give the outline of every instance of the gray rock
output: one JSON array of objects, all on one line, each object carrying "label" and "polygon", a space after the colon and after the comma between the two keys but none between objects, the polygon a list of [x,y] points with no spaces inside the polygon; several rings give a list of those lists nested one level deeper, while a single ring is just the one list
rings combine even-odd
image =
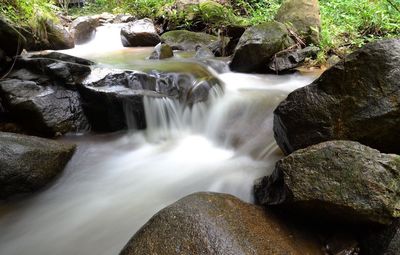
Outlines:
[{"label": "gray rock", "polygon": [[200,44],[196,49],[196,51],[195,58],[202,59],[210,58],[214,58],[215,57],[212,51],[208,48],[204,46],[200,46]]},{"label": "gray rock", "polygon": [[303,49],[296,49],[288,51],[284,51],[276,54],[273,58],[269,65],[269,69],[276,72],[283,72],[288,71],[299,66],[306,58],[315,57],[319,51],[319,47],[309,46]]},{"label": "gray rock", "polygon": [[233,71],[244,72],[256,72],[263,73],[267,72],[269,63],[274,55],[290,46],[294,45],[294,41],[290,37],[285,25],[278,22],[270,22],[262,24],[247,29],[240,39],[234,53],[230,66]]},{"label": "gray rock", "polygon": [[121,30],[121,39],[124,47],[152,46],[156,46],[157,44],[161,42],[159,35],[158,35],[152,20],[146,18],[146,19],[139,20],[132,22],[126,24]]},{"label": "gray rock", "polygon": [[173,49],[189,51],[196,51],[197,46],[206,46],[212,50],[216,50],[221,43],[217,36],[209,35],[211,34],[191,32],[186,30],[175,30],[164,33],[161,37],[161,40],[172,47]]},{"label": "gray rock", "polygon": [[89,41],[94,37],[96,33],[96,29],[99,25],[99,18],[95,16],[84,16],[76,18],[70,25],[70,30],[76,44],[81,44],[85,43]]},{"label": "gray rock", "polygon": [[213,254],[229,255],[260,254],[270,255],[277,254],[299,255],[304,254],[322,254],[319,246],[316,242],[309,240],[302,234],[286,227],[283,223],[270,213],[265,211],[260,207],[245,203],[230,195],[213,193],[197,193],[188,196],[162,210],[150,219],[132,238],[119,255],[164,254],[196,254],[200,255]]},{"label": "gray rock", "polygon": [[42,188],[55,178],[62,170],[72,156],[75,150],[75,145],[72,145],[36,137],[0,132],[0,199],[4,199],[19,194],[32,192]]},{"label": "gray rock", "polygon": [[294,27],[292,27],[297,34],[304,39],[307,44],[319,45],[320,37],[321,26],[320,9],[318,0],[285,0],[282,4],[277,13],[275,17],[276,21],[286,24],[290,24]]},{"label": "gray rock", "polygon": [[274,113],[274,129],[275,139],[286,155],[298,149],[329,140],[353,140],[377,149],[383,152],[400,153],[400,133],[398,129],[400,122],[400,39],[391,39],[369,44],[351,54],[336,65],[326,71],[315,81],[310,85],[292,92],[277,108]]},{"label": "gray rock", "polygon": [[[26,43],[26,39],[23,37],[21,33],[17,31],[14,27],[2,18],[0,16],[0,38],[4,38],[0,41],[0,48],[4,53],[4,57],[6,56],[13,57],[20,54],[22,51]],[[20,44],[20,47],[18,47],[18,44]]]},{"label": "gray rock", "polygon": [[91,70],[90,66],[93,62],[83,59],[71,56],[66,54],[55,52],[50,53],[28,54],[22,55],[18,58],[17,63],[17,68],[27,69],[41,75],[47,75],[56,80],[61,82],[66,85],[75,85],[79,83],[90,74]]},{"label": "gray rock", "polygon": [[67,90],[63,87],[50,85],[46,86],[41,86],[33,81],[26,81],[14,79],[0,81],[0,95],[4,101],[4,106],[17,121],[22,124],[25,129],[44,136],[54,136],[58,134],[63,134],[69,132],[82,131],[87,130],[88,124],[80,103],[80,96],[74,91]]},{"label": "gray rock", "polygon": [[347,222],[390,224],[396,218],[400,217],[400,156],[393,154],[382,154],[378,151],[355,142],[347,141],[328,141],[299,150],[282,159],[276,165],[274,173],[270,176],[262,179],[256,186],[255,191],[257,200],[264,205],[271,205],[282,204],[291,208],[298,213],[302,211],[312,219],[325,218],[329,220]]},{"label": "gray rock", "polygon": [[159,60],[173,57],[174,56],[172,48],[167,44],[161,43],[159,43],[154,49],[149,58],[150,59],[155,60]]}]

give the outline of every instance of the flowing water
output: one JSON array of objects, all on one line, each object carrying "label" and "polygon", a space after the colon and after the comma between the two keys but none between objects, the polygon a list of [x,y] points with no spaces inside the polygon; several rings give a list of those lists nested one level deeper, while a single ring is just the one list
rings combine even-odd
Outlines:
[{"label": "flowing water", "polygon": [[[0,204],[0,255],[91,254],[117,254],[133,234],[154,214],[162,208],[191,193],[199,191],[212,191],[232,194],[246,201],[252,202],[252,187],[254,180],[271,172],[276,161],[282,156],[274,141],[272,127],[273,110],[292,90],[310,83],[316,76],[288,75],[284,76],[225,73],[220,74],[194,62],[177,57],[167,61],[145,61],[151,52],[150,48],[123,49],[119,40],[118,25],[100,28],[94,41],[77,47],[66,53],[93,59],[103,66],[114,68],[189,72],[198,77],[213,74],[224,83],[224,93],[217,89],[212,92],[209,102],[195,105],[192,109],[185,108],[178,102],[164,98],[145,98],[144,103],[148,129],[143,131],[130,130],[106,135],[97,134],[69,135],[62,139],[78,143],[78,149],[61,176],[48,188],[22,201]],[[129,122],[129,106],[125,111]]]}]

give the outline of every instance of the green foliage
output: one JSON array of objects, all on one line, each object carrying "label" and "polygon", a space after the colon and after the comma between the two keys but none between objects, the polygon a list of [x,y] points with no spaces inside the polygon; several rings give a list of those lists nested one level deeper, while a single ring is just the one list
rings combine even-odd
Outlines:
[{"label": "green foliage", "polygon": [[[321,7],[322,29],[321,33],[322,39],[320,47],[326,52],[333,51],[339,54],[345,54],[355,48],[360,47],[364,44],[381,38],[396,37],[400,36],[400,13],[388,1],[382,0],[320,0]],[[400,6],[400,1],[393,1]]]}]

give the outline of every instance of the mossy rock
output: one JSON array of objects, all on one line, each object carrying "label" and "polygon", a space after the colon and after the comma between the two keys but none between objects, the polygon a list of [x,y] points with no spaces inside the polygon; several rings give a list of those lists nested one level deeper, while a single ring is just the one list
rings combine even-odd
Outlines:
[{"label": "mossy rock", "polygon": [[236,47],[230,67],[233,71],[244,72],[254,72],[263,73],[267,72],[269,63],[275,54],[287,48],[295,43],[290,37],[289,33],[285,25],[276,21],[272,21],[248,28],[241,37]]},{"label": "mossy rock", "polygon": [[63,169],[72,156],[75,150],[75,145],[55,141],[36,137],[0,132],[0,199],[6,198],[23,193],[29,193],[37,190],[45,186],[57,176]]},{"label": "mossy rock", "polygon": [[309,44],[313,43],[314,45],[318,45],[320,40],[321,21],[320,14],[320,9],[318,0],[284,0],[282,4],[275,17],[275,20],[285,24],[291,25],[294,30]]},{"label": "mossy rock", "polygon": [[164,33],[161,37],[161,40],[172,47],[172,48],[177,49],[189,51],[195,51],[197,46],[202,46],[202,45],[206,46],[210,48],[214,45],[220,42],[217,36],[212,35],[205,33],[186,31],[188,30],[176,30]]}]

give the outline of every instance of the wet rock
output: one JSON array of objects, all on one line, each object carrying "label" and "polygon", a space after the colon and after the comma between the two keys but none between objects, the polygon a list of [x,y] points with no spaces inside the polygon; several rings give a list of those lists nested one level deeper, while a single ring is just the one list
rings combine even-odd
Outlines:
[{"label": "wet rock", "polygon": [[278,22],[270,22],[262,24],[247,29],[241,37],[237,46],[230,66],[233,71],[244,72],[256,72],[265,73],[268,69],[268,64],[274,55],[290,46],[294,45],[294,41],[290,37],[285,25]]},{"label": "wet rock", "polygon": [[76,19],[71,23],[70,30],[76,44],[81,44],[85,43],[89,41],[94,37],[96,33],[96,29],[99,25],[99,21],[98,17],[94,16],[83,16]]},{"label": "wet rock", "polygon": [[26,81],[14,79],[0,81],[0,95],[4,101],[4,106],[14,119],[21,123],[24,128],[33,132],[33,133],[51,137],[59,134],[63,134],[68,132],[83,131],[88,128],[87,121],[80,104],[80,98],[77,92],[68,90],[62,87],[49,84],[45,86],[41,86],[33,81]]},{"label": "wet rock", "polygon": [[199,59],[198,61],[202,63],[208,67],[210,67],[218,73],[225,73],[230,71],[229,65],[227,60],[213,59]]},{"label": "wet rock", "polygon": [[117,23],[115,24],[122,23],[126,23],[135,21],[137,19],[133,16],[128,14],[120,14],[116,15],[113,21],[113,23]]},{"label": "wet rock", "polygon": [[334,55],[330,56],[327,60],[327,66],[330,67],[334,66],[335,65],[341,61],[341,58],[340,57],[336,55]]},{"label": "wet rock", "polygon": [[23,193],[27,193],[35,191],[45,186],[57,176],[63,169],[75,151],[75,145],[68,144],[46,139],[9,133],[0,132],[0,199],[4,199],[11,196]]},{"label": "wet rock", "polygon": [[282,4],[275,17],[276,21],[286,24],[292,24],[293,27],[296,33],[305,39],[306,43],[310,44],[319,45],[321,25],[320,9],[318,0],[285,0]]},{"label": "wet rock", "polygon": [[272,71],[279,72],[283,72],[288,71],[299,66],[306,58],[315,57],[319,51],[319,47],[310,46],[303,49],[295,49],[293,50],[285,51],[278,53],[274,56],[272,61],[270,62],[269,67]]},{"label": "wet rock", "polygon": [[185,30],[176,30],[174,31],[170,31],[165,33],[161,36],[161,40],[172,47],[173,49],[180,50],[191,51],[195,51],[197,46],[205,46],[211,49],[217,49],[220,42],[217,36],[210,35],[205,33],[200,33],[192,32]]},{"label": "wet rock", "polygon": [[59,81],[66,85],[75,85],[81,82],[86,76],[90,74],[91,70],[90,66],[94,63],[85,59],[74,57],[66,54],[55,52],[50,53],[28,54],[22,55],[18,58],[17,63],[17,68],[27,69],[39,74],[46,75],[50,76],[57,81]]},{"label": "wet rock", "polygon": [[198,193],[188,196],[162,210],[150,219],[132,238],[120,253],[121,255],[140,254],[231,254],[316,254],[322,254],[317,244],[307,239],[293,229],[289,229],[281,222],[271,214],[256,206],[245,203],[230,195],[211,193]]},{"label": "wet rock", "polygon": [[126,24],[121,30],[121,39],[124,47],[152,46],[156,46],[160,42],[160,38],[156,30],[152,20],[146,18],[146,19],[139,20],[132,22]]},{"label": "wet rock", "polygon": [[169,58],[170,58],[174,56],[172,48],[167,44],[161,43],[159,43],[154,49],[149,58],[149,59],[158,60]]},{"label": "wet rock", "polygon": [[398,129],[400,122],[400,59],[400,39],[391,39],[369,44],[349,55],[343,60],[323,73],[320,77],[310,85],[292,92],[277,108],[274,113],[274,129],[275,139],[286,155],[298,149],[329,140],[353,140],[377,149],[383,152],[400,153],[400,133]]},{"label": "wet rock", "polygon": [[103,25],[106,24],[113,23],[116,17],[116,16],[110,13],[104,12],[98,15],[94,15],[95,18],[98,18],[99,22],[99,24]]},{"label": "wet rock", "polygon": [[274,173],[268,177],[264,177],[256,186],[255,191],[257,200],[264,205],[272,205],[281,204],[298,209],[297,212],[302,211],[314,219],[324,219],[351,222],[389,224],[396,218],[400,216],[400,156],[392,154],[382,154],[378,151],[355,142],[347,141],[328,141],[299,150],[280,160],[276,165]]}]

